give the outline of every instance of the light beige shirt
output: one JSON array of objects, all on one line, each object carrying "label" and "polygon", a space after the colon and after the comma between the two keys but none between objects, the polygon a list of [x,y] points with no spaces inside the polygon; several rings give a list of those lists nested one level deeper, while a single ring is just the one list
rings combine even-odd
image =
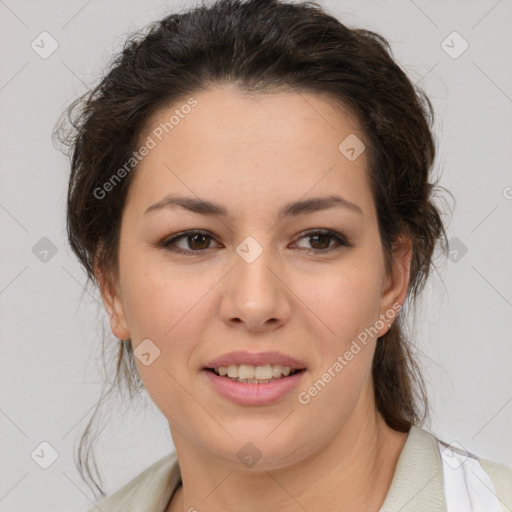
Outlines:
[{"label": "light beige shirt", "polygon": [[[398,461],[390,488],[379,512],[447,512],[443,473],[443,464],[436,437],[422,428],[412,426]],[[160,459],[116,492],[99,502],[86,512],[165,512],[173,494],[181,484],[181,476],[176,453],[172,452]],[[476,457],[481,466],[492,482],[489,492],[497,496],[497,501],[505,512],[512,511],[512,468]],[[460,509],[456,512],[469,512]]]}]

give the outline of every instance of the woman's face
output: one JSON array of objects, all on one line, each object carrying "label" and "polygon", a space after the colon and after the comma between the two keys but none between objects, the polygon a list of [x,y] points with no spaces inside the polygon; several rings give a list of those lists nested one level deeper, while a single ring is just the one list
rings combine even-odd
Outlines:
[{"label": "woman's face", "polygon": [[[262,457],[258,464],[267,469],[290,465],[321,449],[341,433],[358,432],[373,404],[371,365],[376,339],[389,329],[386,319],[392,319],[405,298],[410,255],[398,256],[394,276],[386,276],[375,208],[367,175],[367,155],[360,143],[365,139],[355,121],[332,106],[327,97],[289,92],[248,97],[234,88],[224,87],[199,93],[191,100],[157,112],[140,141],[149,148],[135,172],[122,218],[119,254],[119,280],[113,287],[102,284],[102,294],[111,318],[111,327],[117,338],[132,340],[138,370],[149,395],[168,420],[175,443],[239,464],[247,456]],[[236,351],[252,355],[270,352],[296,359],[303,372],[272,383],[236,383],[205,368],[212,360]],[[192,209],[164,203],[169,197],[214,203],[226,213],[213,214],[208,204]],[[188,234],[164,246],[173,236],[191,230],[201,230],[201,235]],[[253,366],[280,361],[264,354]],[[301,207],[292,204],[318,199]],[[245,362],[236,354],[233,361]]]}]

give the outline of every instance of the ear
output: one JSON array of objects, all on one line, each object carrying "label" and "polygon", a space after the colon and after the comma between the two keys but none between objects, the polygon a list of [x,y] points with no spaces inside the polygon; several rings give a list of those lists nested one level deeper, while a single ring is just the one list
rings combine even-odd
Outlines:
[{"label": "ear", "polygon": [[122,340],[130,339],[130,335],[126,320],[124,306],[118,289],[118,285],[110,274],[95,266],[94,271],[102,297],[103,303],[108,314],[112,333],[118,338]]},{"label": "ear", "polygon": [[[384,279],[381,297],[381,313],[380,317],[391,323],[398,313],[404,302],[408,291],[410,276],[410,270],[412,255],[412,241],[408,238],[404,236],[400,236],[392,246],[393,259],[390,272]],[[379,336],[383,335],[389,330],[390,326],[386,325],[383,331]]]}]

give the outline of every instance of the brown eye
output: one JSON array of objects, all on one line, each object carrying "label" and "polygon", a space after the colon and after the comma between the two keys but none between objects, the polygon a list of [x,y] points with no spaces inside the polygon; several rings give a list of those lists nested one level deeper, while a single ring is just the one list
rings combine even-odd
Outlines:
[{"label": "brown eye", "polygon": [[[330,252],[330,250],[344,246],[350,247],[350,245],[345,237],[338,233],[328,230],[315,230],[317,231],[312,231],[302,236],[300,240],[307,239],[313,248],[309,250],[305,248],[306,252],[310,253],[323,253]],[[330,243],[334,240],[334,244]]]},{"label": "brown eye", "polygon": [[[160,245],[168,250],[184,254],[190,255],[204,251],[210,247],[210,241],[214,239],[209,235],[205,233],[197,231],[188,231],[174,236],[161,242]],[[185,242],[180,246],[177,244],[182,240]]]},{"label": "brown eye", "polygon": [[[209,238],[207,235],[201,234],[194,234],[186,237],[186,239],[188,242],[189,246],[193,249],[204,249],[208,248],[209,244]],[[204,242],[207,241],[206,243]]]},{"label": "brown eye", "polygon": [[[197,255],[211,248],[210,243],[214,238],[207,233],[199,231],[186,231],[173,236],[162,241],[159,245],[173,252],[188,255]],[[315,230],[302,235],[299,240],[309,240],[311,249],[298,247],[309,253],[320,254],[325,253],[343,246],[350,247],[351,245],[343,235],[329,230]]]},{"label": "brown eye", "polygon": [[313,248],[315,249],[326,249],[331,246],[330,245],[330,244],[333,239],[334,238],[329,235],[323,234],[319,234],[317,235],[309,236],[309,237],[312,242],[314,247],[319,241],[318,245],[320,245]]}]

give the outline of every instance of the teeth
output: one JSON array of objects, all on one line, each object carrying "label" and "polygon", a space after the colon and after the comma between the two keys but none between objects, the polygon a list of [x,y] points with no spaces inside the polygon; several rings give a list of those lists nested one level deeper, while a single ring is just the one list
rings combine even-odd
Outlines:
[{"label": "teeth", "polygon": [[[271,379],[273,375],[272,369],[272,365],[266,365],[262,366],[256,366],[254,372],[254,378],[259,380],[266,379]],[[242,378],[241,374],[239,378]]]},{"label": "teeth", "polygon": [[239,369],[237,365],[229,365],[227,368],[227,376],[233,378],[238,378],[238,373]]},{"label": "teeth", "polygon": [[293,370],[289,367],[283,366],[278,364],[274,365],[266,364],[268,365],[255,366],[243,364],[239,365],[232,364],[228,366],[216,368],[214,370],[216,374],[245,382],[267,382],[271,380],[281,378],[283,375],[288,377],[291,373],[295,373],[297,370]]},{"label": "teeth", "polygon": [[[255,367],[254,366],[246,365],[240,365],[238,368],[238,373],[237,377],[240,379],[251,379],[255,378]],[[256,378],[260,378],[262,377],[258,377]]]},{"label": "teeth", "polygon": [[283,368],[282,365],[272,365],[272,376],[276,378],[280,377],[282,373]]}]

